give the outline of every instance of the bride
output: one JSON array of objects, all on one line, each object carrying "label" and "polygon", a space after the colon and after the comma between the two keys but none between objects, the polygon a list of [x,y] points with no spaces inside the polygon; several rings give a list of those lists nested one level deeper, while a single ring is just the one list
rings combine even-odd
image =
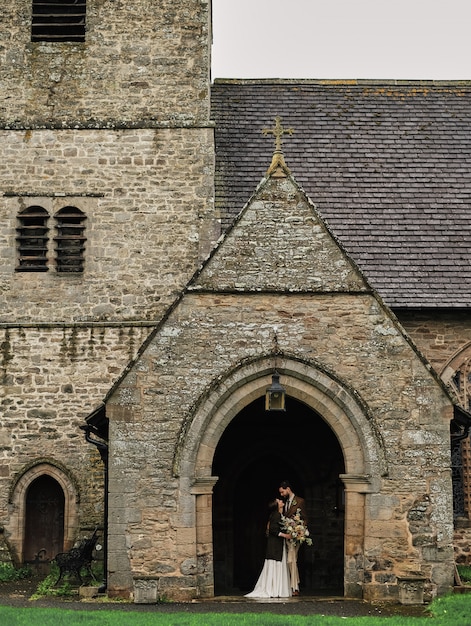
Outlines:
[{"label": "bride", "polygon": [[251,598],[291,597],[291,589],[288,570],[285,540],[291,537],[282,531],[281,520],[284,503],[281,499],[277,499],[269,504],[269,508],[270,514],[267,529],[267,541],[266,556],[261,573],[253,591],[244,597]]}]

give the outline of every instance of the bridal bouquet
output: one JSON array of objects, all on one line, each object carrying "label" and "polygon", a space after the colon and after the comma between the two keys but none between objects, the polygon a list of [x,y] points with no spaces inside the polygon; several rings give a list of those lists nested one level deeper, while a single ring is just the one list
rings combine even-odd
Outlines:
[{"label": "bridal bouquet", "polygon": [[312,545],[312,540],[309,535],[310,535],[309,531],[305,523],[301,517],[301,510],[297,509],[296,513],[292,518],[288,518],[282,515],[282,527],[284,532],[290,535],[289,541],[296,545],[299,544],[305,543],[310,546]]}]

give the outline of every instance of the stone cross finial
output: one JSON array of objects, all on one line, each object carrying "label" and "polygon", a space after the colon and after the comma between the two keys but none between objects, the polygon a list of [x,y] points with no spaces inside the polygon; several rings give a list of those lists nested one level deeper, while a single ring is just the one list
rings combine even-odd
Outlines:
[{"label": "stone cross finial", "polygon": [[292,128],[286,129],[282,126],[280,117],[276,115],[275,122],[275,127],[271,129],[266,128],[261,130],[264,135],[272,134],[275,139],[275,150],[270,167],[266,173],[266,177],[271,175],[278,178],[286,177],[291,172],[284,161],[284,157],[281,149],[282,143],[282,135],[287,134],[292,135],[294,131]]},{"label": "stone cross finial", "polygon": [[294,131],[292,128],[286,129],[282,126],[280,116],[276,116],[275,121],[275,127],[272,129],[265,128],[262,131],[264,135],[273,134],[275,138],[275,152],[281,152],[282,138],[283,134],[288,133],[286,134],[292,135]]}]

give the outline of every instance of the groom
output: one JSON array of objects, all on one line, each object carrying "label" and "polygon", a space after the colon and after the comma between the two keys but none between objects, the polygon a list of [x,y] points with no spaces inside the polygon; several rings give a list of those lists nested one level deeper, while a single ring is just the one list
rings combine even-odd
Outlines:
[{"label": "groom", "polygon": [[[305,500],[295,495],[291,487],[290,481],[282,481],[279,488],[279,492],[285,503],[283,514],[285,517],[292,518],[300,509],[300,516],[307,525],[307,518]],[[291,583],[292,595],[299,596],[299,577],[297,565],[297,561],[299,546],[294,546],[290,541],[288,544],[288,557],[287,557]]]}]

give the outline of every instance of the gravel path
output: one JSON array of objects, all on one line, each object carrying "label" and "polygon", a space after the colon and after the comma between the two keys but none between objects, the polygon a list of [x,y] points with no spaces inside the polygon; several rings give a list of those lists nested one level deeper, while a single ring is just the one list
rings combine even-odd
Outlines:
[{"label": "gravel path", "polygon": [[428,615],[425,606],[405,606],[397,604],[379,603],[371,604],[366,602],[335,597],[301,597],[287,599],[249,600],[241,596],[221,597],[185,603],[136,604],[120,601],[113,602],[103,597],[81,601],[77,596],[71,599],[54,598],[50,597],[31,601],[30,598],[37,586],[37,580],[25,580],[12,583],[0,583],[0,606],[65,608],[79,610],[116,610],[128,612],[151,612],[168,614],[181,612],[188,613],[240,613],[249,612],[294,615],[333,615],[342,617],[361,616],[387,617],[393,615],[423,616]]}]

